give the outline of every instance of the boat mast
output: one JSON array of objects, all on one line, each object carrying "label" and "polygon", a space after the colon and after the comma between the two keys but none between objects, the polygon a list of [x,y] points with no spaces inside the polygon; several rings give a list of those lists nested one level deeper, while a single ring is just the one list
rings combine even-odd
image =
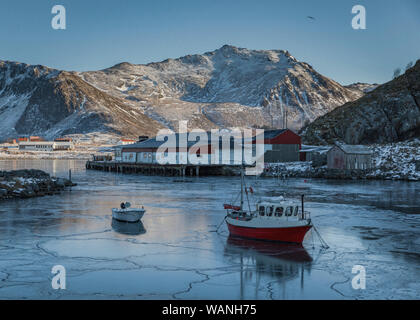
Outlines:
[{"label": "boat mast", "polygon": [[243,211],[244,195],[243,193],[244,189],[244,176],[243,163],[241,166],[241,200],[240,205],[241,211]]},{"label": "boat mast", "polygon": [[[244,194],[244,138],[242,138],[241,152],[241,204],[240,202],[241,213],[243,210],[244,196],[243,192]],[[242,137],[242,135],[240,136]]]}]

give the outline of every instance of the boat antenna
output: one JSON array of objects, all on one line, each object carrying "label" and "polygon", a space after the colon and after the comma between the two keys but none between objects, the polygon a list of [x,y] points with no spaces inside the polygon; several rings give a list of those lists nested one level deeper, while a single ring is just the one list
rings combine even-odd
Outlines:
[{"label": "boat antenna", "polygon": [[246,183],[245,182],[244,187],[245,185],[246,195],[248,206],[249,212],[251,215],[251,208],[249,199],[248,190]]},{"label": "boat antenna", "polygon": [[241,151],[241,195],[240,208],[241,212],[243,211],[244,195],[243,196],[244,188],[244,138],[242,138],[243,144],[242,142]]}]

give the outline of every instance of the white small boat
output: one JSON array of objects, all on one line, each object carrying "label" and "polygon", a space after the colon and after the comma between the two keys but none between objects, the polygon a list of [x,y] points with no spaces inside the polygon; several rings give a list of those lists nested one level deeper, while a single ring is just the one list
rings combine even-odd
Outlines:
[{"label": "white small boat", "polygon": [[120,208],[113,208],[112,211],[112,215],[113,219],[115,219],[119,221],[128,222],[132,222],[134,223],[140,221],[143,216],[145,212],[145,210],[143,207],[139,208],[131,208],[131,204],[128,202],[124,203],[121,203],[121,204]]}]

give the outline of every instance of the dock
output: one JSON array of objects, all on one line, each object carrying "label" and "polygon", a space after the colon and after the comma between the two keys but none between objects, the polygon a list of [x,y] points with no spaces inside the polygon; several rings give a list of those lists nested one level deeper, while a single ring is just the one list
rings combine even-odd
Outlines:
[{"label": "dock", "polygon": [[86,170],[97,170],[106,172],[127,173],[163,176],[179,176],[183,177],[188,176],[230,176],[239,175],[241,166],[239,165],[227,165],[223,164],[217,165],[203,165],[181,164],[168,164],[164,165],[153,163],[128,163],[113,161],[96,161],[90,160],[86,162]]}]

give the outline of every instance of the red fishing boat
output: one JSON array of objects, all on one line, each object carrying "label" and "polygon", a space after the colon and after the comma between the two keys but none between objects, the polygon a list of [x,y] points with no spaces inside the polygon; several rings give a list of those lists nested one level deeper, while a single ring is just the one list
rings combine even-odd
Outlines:
[{"label": "red fishing boat", "polygon": [[[230,233],[233,236],[251,239],[274,241],[296,243],[302,243],[306,234],[313,226],[311,221],[309,212],[304,211],[304,196],[302,195],[301,201],[287,200],[280,196],[277,200],[259,201],[252,207],[249,201],[248,193],[253,193],[252,188],[247,188],[244,184],[243,169],[241,172],[241,197],[239,206],[231,204],[225,204],[224,208],[228,211],[225,219]],[[245,209],[245,201],[244,192],[248,202]]]}]

